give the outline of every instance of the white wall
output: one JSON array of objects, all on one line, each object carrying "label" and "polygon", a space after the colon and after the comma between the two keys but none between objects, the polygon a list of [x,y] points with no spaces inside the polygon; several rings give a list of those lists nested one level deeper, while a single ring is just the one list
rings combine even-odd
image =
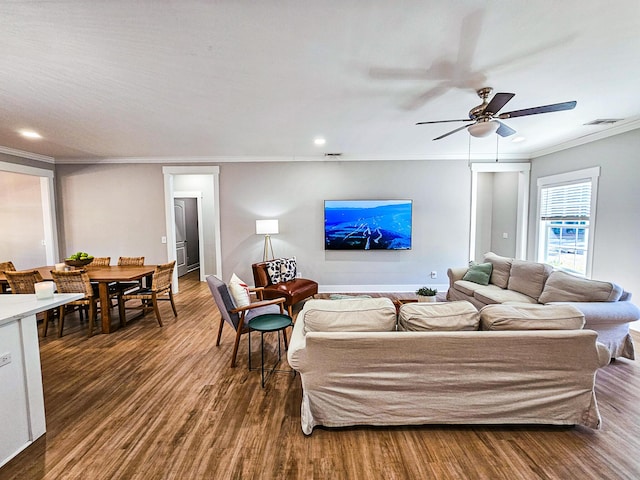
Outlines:
[{"label": "white wall", "polygon": [[[272,237],[276,256],[296,256],[302,275],[318,281],[325,290],[345,286],[370,286],[381,289],[385,286],[447,285],[446,268],[466,264],[468,260],[470,185],[470,172],[466,161],[400,161],[253,163],[224,163],[220,165],[220,192],[222,258],[223,278],[227,281],[233,272],[252,285],[251,264],[262,259],[263,237],[255,234],[255,219],[279,218],[281,233]],[[149,263],[167,261],[166,246],[160,243],[161,236],[165,235],[162,164],[72,165],[56,166],[59,195],[61,241],[65,254],[81,249],[99,256],[111,255],[113,263],[119,255],[144,255]],[[413,199],[413,249],[408,251],[324,251],[324,199]],[[439,277],[433,281],[428,275],[434,269]],[[203,221],[206,225],[210,219],[206,213]],[[193,189],[183,184],[179,189]]]},{"label": "white wall", "polygon": [[475,262],[482,262],[483,256],[486,252],[492,251],[492,227],[494,179],[494,172],[481,172],[477,174],[477,195],[476,218]]},{"label": "white wall", "polygon": [[47,264],[45,248],[42,242],[45,238],[41,193],[40,178],[36,176],[0,171],[0,222],[2,233],[0,237],[0,261],[12,261],[18,270]]},{"label": "white wall", "polygon": [[640,236],[640,129],[538,158],[532,162],[529,237],[529,249],[528,258],[536,259],[535,248],[537,191],[536,186],[539,177],[597,166],[601,167],[598,190],[597,217],[594,229],[594,253],[591,278],[615,282],[634,294],[633,300],[637,303],[640,297],[640,250],[638,240]]},{"label": "white wall", "polygon": [[[518,194],[518,172],[494,172],[493,187],[491,237],[491,251],[499,255],[510,257],[516,257],[516,236],[517,216]],[[505,232],[507,234],[507,238],[502,237]]]},{"label": "white wall", "polygon": [[[481,262],[485,253],[491,251],[499,255],[510,257],[516,257],[516,236],[518,193],[518,172],[481,172],[476,175],[478,180],[477,191],[475,260]],[[508,239],[503,238],[503,233],[508,233]]]},{"label": "white wall", "polygon": [[[226,281],[234,272],[249,283],[253,283],[250,264],[262,259],[263,237],[255,234],[255,219],[279,218],[280,233],[271,237],[275,256],[296,256],[303,276],[317,280],[325,290],[341,290],[343,286],[363,286],[373,289],[400,285],[447,284],[446,269],[452,266],[466,265],[468,258],[470,207],[470,172],[466,161],[374,161],[370,162],[311,162],[222,164],[220,177],[223,268],[223,276]],[[413,247],[407,251],[324,251],[324,201],[328,199],[413,199]],[[433,281],[429,276],[430,271],[436,271],[439,277]]]},{"label": "white wall", "polygon": [[95,256],[110,256],[112,265],[116,263],[119,256],[145,256],[145,262],[150,264],[167,262],[166,245],[161,243],[161,237],[167,235],[165,228],[163,178],[161,166],[152,164],[115,164],[111,165],[56,165],[58,215],[61,258],[80,250],[85,251]]}]

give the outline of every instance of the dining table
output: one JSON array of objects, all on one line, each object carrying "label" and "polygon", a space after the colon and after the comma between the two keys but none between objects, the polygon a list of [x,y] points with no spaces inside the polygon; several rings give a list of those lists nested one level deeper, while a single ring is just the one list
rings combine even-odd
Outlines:
[{"label": "dining table", "polygon": [[[109,288],[110,284],[121,282],[134,282],[146,278],[147,285],[151,287],[151,278],[155,270],[156,265],[143,265],[141,266],[110,266],[87,268],[85,269],[88,274],[91,281],[97,283],[100,303],[100,311],[102,327],[102,332],[107,334],[112,332],[111,317],[110,311],[111,303],[109,292]],[[52,280],[51,270],[55,270],[55,266],[42,266],[27,270],[37,270],[44,280]],[[0,285],[4,285],[8,284],[7,280],[3,272],[0,272]]]}]

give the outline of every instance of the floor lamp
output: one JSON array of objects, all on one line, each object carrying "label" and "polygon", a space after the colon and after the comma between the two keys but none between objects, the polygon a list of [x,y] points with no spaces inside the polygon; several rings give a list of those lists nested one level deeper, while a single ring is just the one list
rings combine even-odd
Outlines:
[{"label": "floor lamp", "polygon": [[[270,237],[271,234],[279,234],[278,219],[268,219],[266,220],[256,220],[256,234],[265,236],[264,250],[263,255],[263,261],[274,258],[273,250]],[[271,256],[269,258],[269,252]]]}]

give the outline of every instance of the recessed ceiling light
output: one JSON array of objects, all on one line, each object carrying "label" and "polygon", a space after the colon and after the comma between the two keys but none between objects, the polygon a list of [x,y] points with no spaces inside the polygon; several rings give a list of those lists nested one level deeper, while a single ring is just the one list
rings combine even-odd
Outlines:
[{"label": "recessed ceiling light", "polygon": [[323,138],[319,137],[314,139],[314,144],[318,146],[321,146],[326,144],[326,140]]},{"label": "recessed ceiling light", "polygon": [[512,139],[513,144],[514,143],[520,143],[526,140],[526,138],[522,136],[517,136]]},{"label": "recessed ceiling light", "polygon": [[18,133],[24,137],[32,139],[41,139],[42,137],[41,135],[34,131],[28,130],[22,130]]}]

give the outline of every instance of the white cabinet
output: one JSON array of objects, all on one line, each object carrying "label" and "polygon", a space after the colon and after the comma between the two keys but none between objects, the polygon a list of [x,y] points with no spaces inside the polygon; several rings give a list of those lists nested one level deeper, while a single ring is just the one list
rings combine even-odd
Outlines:
[{"label": "white cabinet", "polygon": [[46,431],[37,324],[35,314],[80,298],[83,294],[59,294],[50,299],[36,299],[36,295],[21,295],[1,294],[0,300],[0,467],[29,445]]}]

